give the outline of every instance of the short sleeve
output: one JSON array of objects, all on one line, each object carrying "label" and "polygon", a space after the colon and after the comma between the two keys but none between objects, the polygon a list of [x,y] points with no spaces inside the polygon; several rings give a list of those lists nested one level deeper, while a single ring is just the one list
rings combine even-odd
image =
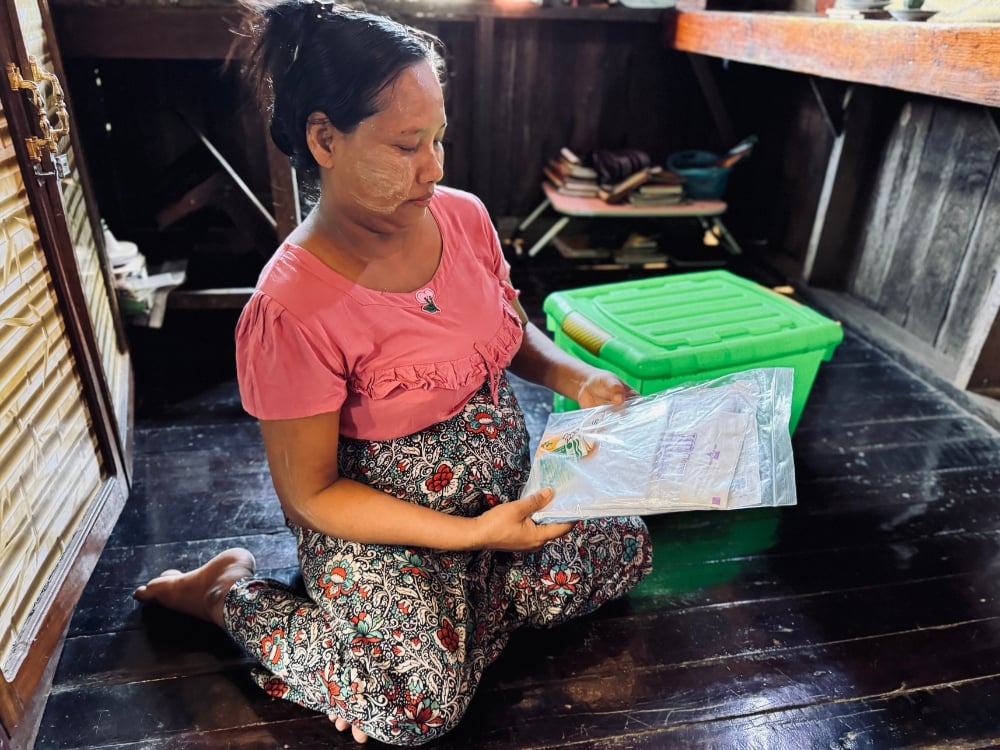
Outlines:
[{"label": "short sleeve", "polygon": [[343,404],[347,393],[344,366],[339,363],[335,352],[324,352],[318,346],[317,337],[311,336],[308,329],[279,303],[258,291],[252,297],[241,314],[236,331],[236,359],[238,384],[243,407],[251,415],[264,420],[296,419],[339,410]]}]

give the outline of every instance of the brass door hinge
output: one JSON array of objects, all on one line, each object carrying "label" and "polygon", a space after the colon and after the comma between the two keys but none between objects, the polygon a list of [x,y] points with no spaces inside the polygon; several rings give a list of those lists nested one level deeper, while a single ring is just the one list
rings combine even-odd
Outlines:
[{"label": "brass door hinge", "polygon": [[[7,65],[7,75],[12,91],[28,91],[37,115],[39,135],[26,137],[25,142],[29,158],[34,164],[35,175],[39,177],[54,176],[59,180],[68,176],[70,171],[67,156],[59,151],[59,140],[70,133],[69,118],[62,87],[56,75],[40,67],[34,55],[28,57],[31,68],[31,79],[25,79],[17,65],[11,61]],[[57,123],[54,127],[48,115],[47,101],[41,85],[47,81],[51,86]],[[51,164],[51,171],[45,171],[43,156],[47,153]]]}]

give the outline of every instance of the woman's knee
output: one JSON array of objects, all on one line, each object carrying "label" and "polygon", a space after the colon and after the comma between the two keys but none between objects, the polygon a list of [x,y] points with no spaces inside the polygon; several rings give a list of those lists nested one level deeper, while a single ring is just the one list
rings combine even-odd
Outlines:
[{"label": "woman's knee", "polygon": [[395,702],[384,721],[371,722],[369,734],[387,744],[403,746],[419,746],[440,738],[455,728],[463,717],[474,693],[474,686],[455,680],[440,682],[411,678],[405,685],[398,688]]}]

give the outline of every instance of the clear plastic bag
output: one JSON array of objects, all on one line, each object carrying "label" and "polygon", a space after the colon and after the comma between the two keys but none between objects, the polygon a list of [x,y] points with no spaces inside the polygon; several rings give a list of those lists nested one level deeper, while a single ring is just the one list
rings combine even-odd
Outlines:
[{"label": "clear plastic bag", "polygon": [[644,515],[691,510],[727,510],[753,507],[795,505],[796,495],[789,424],[794,371],[790,368],[758,368],[696,383],[687,383],[652,395],[635,397],[616,407],[605,406],[551,414],[541,438],[522,497],[547,486],[554,489],[554,500],[532,516],[537,523],[610,516]]}]

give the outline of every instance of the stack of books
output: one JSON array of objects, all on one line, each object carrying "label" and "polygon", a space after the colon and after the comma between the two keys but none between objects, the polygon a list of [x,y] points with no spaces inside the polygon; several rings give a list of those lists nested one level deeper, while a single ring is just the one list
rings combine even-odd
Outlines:
[{"label": "stack of books", "polygon": [[684,198],[683,185],[678,185],[650,183],[639,187],[627,197],[630,204],[636,206],[650,206],[673,205],[681,203]]},{"label": "stack of books", "polygon": [[599,198],[611,205],[627,203],[637,206],[656,206],[682,203],[685,197],[682,176],[657,166],[641,168],[615,184],[601,184],[597,170],[587,165],[570,148],[562,147],[557,158],[550,159],[543,169],[545,177],[560,193],[571,196],[587,198]]},{"label": "stack of books", "polygon": [[598,173],[593,169],[584,165],[582,159],[569,149],[564,147],[557,158],[550,159],[544,168],[545,178],[552,183],[560,193],[572,196],[590,198],[597,197],[599,193],[598,180]]},{"label": "stack of books", "polygon": [[659,168],[650,170],[649,178],[628,195],[628,202],[635,206],[650,206],[673,205],[681,203],[684,199],[684,178],[672,172]]},{"label": "stack of books", "polygon": [[628,203],[635,206],[668,205],[681,203],[685,197],[683,186],[684,178],[661,167],[657,166],[640,170],[614,186],[602,187],[597,195],[610,204]]},{"label": "stack of books", "polygon": [[621,247],[613,253],[614,262],[623,265],[658,263],[666,260],[666,255],[659,248],[658,238],[637,233],[632,233],[626,240]]},{"label": "stack of books", "polygon": [[609,204],[618,204],[626,202],[633,193],[641,186],[649,182],[651,178],[652,168],[645,168],[636,172],[614,185],[602,186],[598,193],[599,197]]}]

